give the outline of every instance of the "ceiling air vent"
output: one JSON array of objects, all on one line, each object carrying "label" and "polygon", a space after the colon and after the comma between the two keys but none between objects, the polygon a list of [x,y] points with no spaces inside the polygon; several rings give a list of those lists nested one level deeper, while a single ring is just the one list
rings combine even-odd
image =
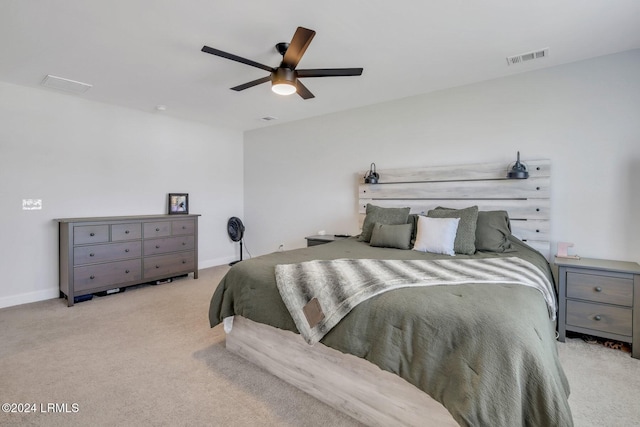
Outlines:
[{"label": "ceiling air vent", "polygon": [[43,86],[75,93],[83,93],[92,88],[91,84],[84,83],[50,75],[47,75],[40,84]]},{"label": "ceiling air vent", "polygon": [[513,56],[507,57],[507,61],[508,65],[513,65],[526,62],[531,60],[544,58],[549,55],[549,48],[546,48],[538,50],[529,52]]}]

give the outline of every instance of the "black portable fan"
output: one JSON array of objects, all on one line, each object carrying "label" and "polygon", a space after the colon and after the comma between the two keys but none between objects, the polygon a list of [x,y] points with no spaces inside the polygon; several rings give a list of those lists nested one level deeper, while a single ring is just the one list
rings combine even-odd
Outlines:
[{"label": "black portable fan", "polygon": [[243,260],[243,243],[242,241],[245,229],[242,221],[237,217],[231,217],[228,221],[227,228],[228,234],[232,241],[240,243],[240,259],[232,262],[228,265],[232,266],[237,263]]}]

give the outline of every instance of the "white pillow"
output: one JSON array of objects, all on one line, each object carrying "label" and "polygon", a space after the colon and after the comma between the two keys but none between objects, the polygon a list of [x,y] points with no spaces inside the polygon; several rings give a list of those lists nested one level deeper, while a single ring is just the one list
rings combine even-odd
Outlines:
[{"label": "white pillow", "polygon": [[420,215],[418,217],[416,239],[413,249],[417,251],[451,255],[454,256],[454,244],[460,218],[433,218]]}]

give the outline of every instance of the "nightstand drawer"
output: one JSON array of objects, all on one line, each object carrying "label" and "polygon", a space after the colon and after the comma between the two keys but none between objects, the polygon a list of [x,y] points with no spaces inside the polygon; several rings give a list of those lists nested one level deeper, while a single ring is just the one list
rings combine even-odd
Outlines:
[{"label": "nightstand drawer", "polygon": [[573,272],[569,271],[566,277],[566,297],[571,298],[611,304],[621,305],[629,307],[633,307],[633,280],[631,275],[629,278],[594,274]]},{"label": "nightstand drawer", "polygon": [[596,304],[567,300],[566,324],[595,330],[627,336],[632,336],[632,324],[633,310],[628,308],[610,306],[600,304]]}]

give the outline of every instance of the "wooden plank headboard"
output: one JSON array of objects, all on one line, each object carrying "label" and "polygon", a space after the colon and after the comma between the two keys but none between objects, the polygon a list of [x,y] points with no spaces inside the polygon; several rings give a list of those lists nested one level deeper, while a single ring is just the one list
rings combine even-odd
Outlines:
[{"label": "wooden plank headboard", "polygon": [[365,170],[358,176],[360,225],[364,220],[367,203],[385,207],[411,207],[411,213],[420,214],[439,206],[454,208],[462,208],[477,205],[480,210],[507,210],[511,221],[512,234],[536,249],[548,258],[550,254],[550,160],[534,160],[524,162],[529,172],[529,179],[506,179],[509,166],[503,163],[496,163],[381,170],[377,170],[380,176],[378,184],[364,184]]}]

